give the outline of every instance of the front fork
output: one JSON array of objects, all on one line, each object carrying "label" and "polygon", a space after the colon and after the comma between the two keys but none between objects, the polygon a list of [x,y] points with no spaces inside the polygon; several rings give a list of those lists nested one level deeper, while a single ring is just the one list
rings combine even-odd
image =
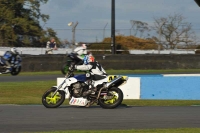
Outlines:
[{"label": "front fork", "polygon": [[58,91],[58,90],[62,88],[63,84],[66,82],[66,78],[57,88],[56,90],[51,97],[54,97]]}]

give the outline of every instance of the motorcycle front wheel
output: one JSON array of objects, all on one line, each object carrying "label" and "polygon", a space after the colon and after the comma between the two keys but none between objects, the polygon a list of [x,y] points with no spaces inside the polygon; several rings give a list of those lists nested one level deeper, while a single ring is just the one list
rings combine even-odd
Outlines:
[{"label": "motorcycle front wheel", "polygon": [[57,88],[53,87],[51,88],[44,93],[42,97],[42,104],[47,108],[56,108],[58,107],[64,102],[65,98],[65,92],[61,90],[57,90],[59,91],[53,96],[55,97],[52,97],[53,93],[55,92]]},{"label": "motorcycle front wheel", "polygon": [[21,66],[20,66],[16,68],[12,68],[14,69],[10,72],[11,74],[11,75],[15,76],[19,74],[21,71]]},{"label": "motorcycle front wheel", "polygon": [[123,99],[123,92],[121,91],[122,90],[116,87],[113,87],[109,89],[107,93],[107,95],[105,95],[99,98],[98,103],[102,108],[108,109],[112,109],[117,107],[122,103]]}]

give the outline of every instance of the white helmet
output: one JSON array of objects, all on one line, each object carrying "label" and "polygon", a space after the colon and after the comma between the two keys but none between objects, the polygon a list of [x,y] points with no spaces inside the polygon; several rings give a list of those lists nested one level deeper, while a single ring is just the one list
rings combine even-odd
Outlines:
[{"label": "white helmet", "polygon": [[86,49],[87,47],[87,45],[86,44],[82,44],[82,47]]},{"label": "white helmet", "polygon": [[17,49],[14,47],[10,49],[11,52],[15,54],[17,54]]}]

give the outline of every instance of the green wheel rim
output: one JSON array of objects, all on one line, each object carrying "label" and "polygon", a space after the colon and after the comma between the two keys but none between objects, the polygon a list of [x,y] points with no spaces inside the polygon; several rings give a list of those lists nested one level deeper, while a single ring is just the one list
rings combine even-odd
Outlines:
[{"label": "green wheel rim", "polygon": [[116,92],[112,92],[114,96],[113,97],[112,99],[106,100],[103,102],[106,104],[113,104],[118,98],[118,94]]},{"label": "green wheel rim", "polygon": [[61,94],[60,96],[59,92],[56,93],[54,97],[50,97],[54,94],[53,93],[52,91],[49,96],[46,97],[46,102],[49,104],[56,104],[61,98]]}]

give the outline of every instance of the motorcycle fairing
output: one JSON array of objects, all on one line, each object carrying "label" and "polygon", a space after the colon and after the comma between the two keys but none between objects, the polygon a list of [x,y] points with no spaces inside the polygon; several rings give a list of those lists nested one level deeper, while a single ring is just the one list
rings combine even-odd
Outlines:
[{"label": "motorcycle fairing", "polygon": [[70,105],[82,106],[86,106],[89,101],[85,98],[81,97],[82,98],[78,98],[72,97],[70,101],[69,102]]},{"label": "motorcycle fairing", "polygon": [[[108,75],[108,82],[110,82],[116,78],[120,76],[118,75]],[[128,76],[122,76],[122,79],[126,81],[128,80]]]},{"label": "motorcycle fairing", "polygon": [[86,80],[86,75],[85,74],[81,74],[79,75],[75,75],[74,78],[75,78],[79,81],[85,82]]},{"label": "motorcycle fairing", "polygon": [[7,60],[11,58],[9,57],[13,57],[12,56],[10,52],[6,52],[3,57],[6,61]]},{"label": "motorcycle fairing", "polygon": [[105,82],[105,83],[108,82],[108,77],[105,78],[100,80],[95,81],[94,83],[94,87],[96,87],[96,86],[101,84]]},{"label": "motorcycle fairing", "polygon": [[[118,77],[120,76],[118,75],[109,75],[105,78],[100,80],[96,80],[94,83],[94,85],[95,87],[100,84],[104,83],[108,83],[112,81]],[[128,76],[122,76],[122,78],[125,82],[126,81],[128,80]]]},{"label": "motorcycle fairing", "polygon": [[72,84],[77,82],[77,79],[73,77],[65,79],[65,82],[66,86],[70,86]]},{"label": "motorcycle fairing", "polygon": [[3,61],[2,57],[0,57],[0,67],[2,65],[3,67],[4,63],[4,59]]}]

